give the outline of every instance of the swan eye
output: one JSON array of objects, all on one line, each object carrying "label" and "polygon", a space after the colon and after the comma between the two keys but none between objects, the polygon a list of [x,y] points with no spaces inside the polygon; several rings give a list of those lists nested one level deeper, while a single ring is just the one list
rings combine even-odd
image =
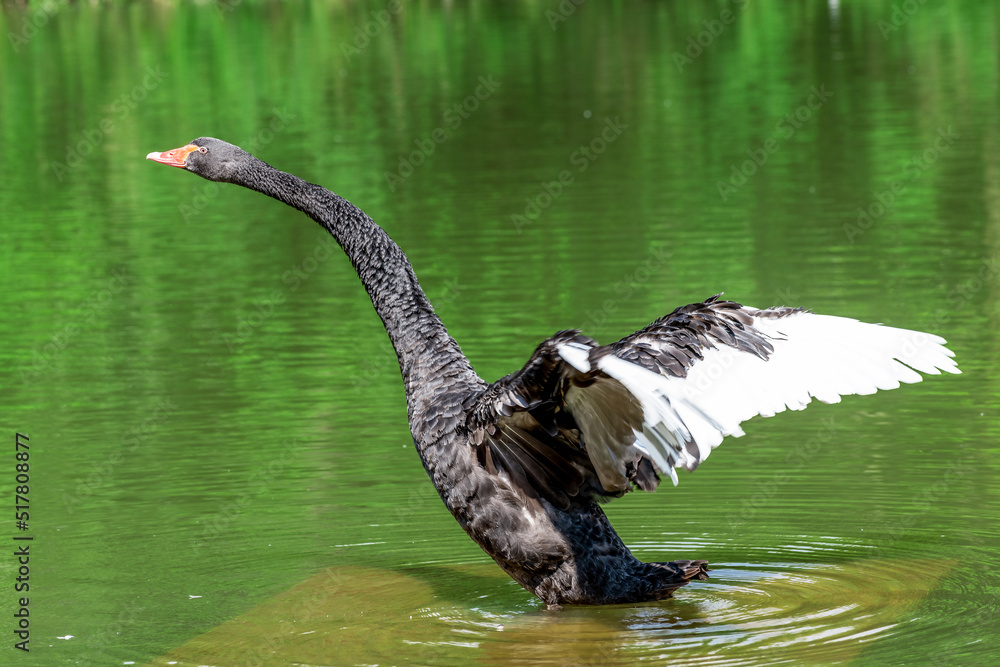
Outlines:
[{"label": "swan eye", "polygon": [[202,146],[198,148],[198,151],[203,154],[208,152],[208,151],[207,147]]}]

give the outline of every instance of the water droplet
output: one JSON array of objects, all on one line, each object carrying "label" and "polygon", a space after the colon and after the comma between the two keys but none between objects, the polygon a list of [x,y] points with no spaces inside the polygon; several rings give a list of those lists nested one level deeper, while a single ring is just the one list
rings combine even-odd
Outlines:
[{"label": "water droplet", "polygon": [[586,110],[583,112],[583,116],[586,120],[587,119],[591,118],[592,114],[590,110]]}]

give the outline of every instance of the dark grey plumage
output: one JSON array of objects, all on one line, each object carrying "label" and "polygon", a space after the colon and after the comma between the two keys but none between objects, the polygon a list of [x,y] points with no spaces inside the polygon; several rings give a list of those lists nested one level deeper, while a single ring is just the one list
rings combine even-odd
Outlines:
[{"label": "dark grey plumage", "polygon": [[[403,252],[365,213],[333,192],[276,169],[236,147],[213,138],[201,138],[182,148],[149,158],[186,169],[211,180],[237,184],[273,197],[311,216],[331,233],[350,259],[369,294],[396,351],[405,387],[411,433],[422,462],[442,499],[466,532],[516,581],[551,606],[565,603],[602,604],[663,599],[690,580],[707,578],[705,560],[646,564],[636,559],[613,530],[599,504],[635,488],[652,492],[660,481],[659,473],[680,465],[693,469],[709,451],[683,425],[671,431],[660,424],[651,429],[649,398],[626,387],[632,377],[684,378],[709,350],[726,348],[767,361],[781,335],[766,334],[753,325],[802,313],[797,309],[754,310],[716,297],[678,309],[623,340],[603,347],[576,331],[561,331],[540,344],[524,368],[490,385],[478,377],[433,310]],[[704,422],[718,431],[718,439],[734,431],[706,413]],[[606,362],[613,357],[636,369],[617,374]],[[567,363],[569,353],[582,355],[575,364]],[[642,433],[657,441],[656,447],[642,440]],[[666,407],[671,400],[658,388]]]}]

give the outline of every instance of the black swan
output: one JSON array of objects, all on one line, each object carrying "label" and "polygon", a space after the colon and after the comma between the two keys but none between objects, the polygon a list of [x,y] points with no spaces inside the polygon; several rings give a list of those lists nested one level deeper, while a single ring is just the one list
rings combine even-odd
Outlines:
[{"label": "black swan", "polygon": [[599,504],[636,488],[653,492],[664,473],[677,484],[676,467],[694,470],[727,435],[742,436],[741,421],[804,407],[814,398],[833,404],[843,395],[864,394],[922,380],[919,374],[960,373],[941,337],[813,313],[800,308],[780,307],[759,310],[715,297],[680,308],[617,342],[603,346],[578,331],[561,331],[541,343],[522,369],[491,384],[481,379],[446,330],[423,291],[405,254],[366,214],[338,195],[268,165],[240,148],[214,138],[199,138],[179,149],[150,153],[146,158],[185,169],[211,181],[231,183],[255,190],[306,213],[328,230],[348,255],[384,324],[398,358],[405,389],[411,433],[421,460],[443,501],[467,533],[509,576],[548,605],[629,603],[664,599],[691,580],[707,578],[707,562],[699,559],[647,564],[636,559],[611,527]]}]

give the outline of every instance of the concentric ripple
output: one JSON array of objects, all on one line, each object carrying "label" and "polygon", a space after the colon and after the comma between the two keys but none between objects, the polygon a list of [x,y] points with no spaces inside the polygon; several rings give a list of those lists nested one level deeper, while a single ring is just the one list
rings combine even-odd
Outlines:
[{"label": "concentric ripple", "polygon": [[[956,565],[955,561],[870,557],[864,545],[846,544],[835,539],[790,537],[783,546],[746,549],[748,560],[714,563],[710,579],[680,589],[672,600],[636,605],[572,607],[550,612],[503,575],[492,563],[422,563],[389,570],[364,567],[330,568],[185,644],[153,664],[223,665],[247,655],[259,656],[259,664],[401,664],[399,656],[406,655],[405,664],[466,665],[589,665],[672,664],[691,665],[838,664],[861,658],[882,640],[911,636],[914,648],[928,628],[916,610]],[[632,545],[648,561],[662,552],[718,551],[720,544],[679,543]]]}]

